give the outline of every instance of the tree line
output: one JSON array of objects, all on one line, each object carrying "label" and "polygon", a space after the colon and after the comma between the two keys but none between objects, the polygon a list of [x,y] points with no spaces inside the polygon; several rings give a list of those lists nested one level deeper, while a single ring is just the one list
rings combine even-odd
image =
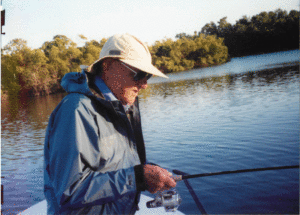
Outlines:
[{"label": "tree line", "polygon": [[[212,22],[205,25],[198,33],[195,30],[194,35],[188,35],[184,33],[177,34],[175,41],[167,38],[163,40],[155,42],[149,49],[153,58],[153,64],[158,68],[165,73],[176,72],[221,64],[226,62],[230,57],[269,52],[296,49],[299,47],[299,12],[292,10],[289,14],[285,11],[279,9],[274,12],[263,12],[251,18],[244,17],[237,21],[235,25],[232,25],[226,21],[226,17],[222,18],[217,25]],[[22,39],[14,39],[2,49],[1,77],[2,79],[1,92],[12,97],[19,96],[28,96],[43,95],[57,92],[62,90],[59,83],[62,78],[66,73],[74,71],[80,72],[80,65],[90,65],[97,59],[102,48],[107,39],[104,38],[99,41],[93,40],[89,41],[84,35],[78,35],[85,43],[83,47],[78,47],[76,43],[64,35],[56,35],[52,41],[48,41],[43,44],[41,48],[33,49],[27,46],[27,42]]]},{"label": "tree line", "polygon": [[206,24],[199,33],[213,35],[224,38],[224,43],[228,48],[230,57],[242,56],[281,51],[290,50],[299,48],[299,11],[293,10],[289,12],[279,9],[275,11],[267,12],[262,12],[250,18],[251,17],[244,16],[233,25],[227,22],[227,17],[222,18],[217,24],[213,22]]}]

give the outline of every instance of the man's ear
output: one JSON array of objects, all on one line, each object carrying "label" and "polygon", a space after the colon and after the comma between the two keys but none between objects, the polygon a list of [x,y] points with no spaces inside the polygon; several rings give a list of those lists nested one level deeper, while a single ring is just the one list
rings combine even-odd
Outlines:
[{"label": "man's ear", "polygon": [[107,71],[108,69],[115,60],[116,62],[116,59],[111,58],[107,58],[102,61],[102,65],[103,71]]}]

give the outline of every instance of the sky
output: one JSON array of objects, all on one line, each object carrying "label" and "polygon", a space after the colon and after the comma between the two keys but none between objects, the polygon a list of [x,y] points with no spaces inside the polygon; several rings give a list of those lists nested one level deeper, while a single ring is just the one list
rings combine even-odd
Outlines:
[{"label": "sky", "polygon": [[7,0],[2,0],[2,8],[6,12],[5,25],[2,30],[6,34],[2,36],[2,48],[12,40],[18,38],[26,40],[29,47],[34,49],[39,48],[47,41],[52,41],[54,36],[59,35],[65,35],[80,46],[84,45],[85,41],[78,36],[81,34],[87,37],[88,41],[93,40],[99,41],[103,38],[107,38],[117,33],[130,33],[145,42],[151,45],[156,41],[160,41],[167,38],[175,39],[176,34],[183,33],[192,35],[195,31],[199,32],[204,25],[212,21],[216,23],[223,17],[227,17],[227,21],[232,24],[244,16],[251,17],[263,11],[274,11],[279,8],[288,12],[291,10],[299,10],[299,0],[105,0]]}]

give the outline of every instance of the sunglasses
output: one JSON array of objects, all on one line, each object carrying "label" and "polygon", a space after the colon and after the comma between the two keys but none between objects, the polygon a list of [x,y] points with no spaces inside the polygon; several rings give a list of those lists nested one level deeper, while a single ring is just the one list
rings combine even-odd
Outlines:
[{"label": "sunglasses", "polygon": [[124,66],[134,73],[135,73],[134,78],[132,78],[136,81],[138,81],[144,79],[146,77],[147,80],[149,80],[152,76],[153,75],[142,71],[139,71],[137,72],[132,69],[125,64],[126,63],[121,62]]}]

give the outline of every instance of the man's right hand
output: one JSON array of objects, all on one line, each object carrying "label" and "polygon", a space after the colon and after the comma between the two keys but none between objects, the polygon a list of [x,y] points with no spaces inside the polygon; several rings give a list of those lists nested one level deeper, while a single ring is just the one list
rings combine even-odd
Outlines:
[{"label": "man's right hand", "polygon": [[172,177],[172,174],[165,169],[161,168],[162,167],[147,164],[145,165],[144,166],[144,176],[145,182],[147,186],[147,190],[151,193],[155,193],[158,191],[168,190],[169,189],[176,186],[176,182],[175,181]]}]

